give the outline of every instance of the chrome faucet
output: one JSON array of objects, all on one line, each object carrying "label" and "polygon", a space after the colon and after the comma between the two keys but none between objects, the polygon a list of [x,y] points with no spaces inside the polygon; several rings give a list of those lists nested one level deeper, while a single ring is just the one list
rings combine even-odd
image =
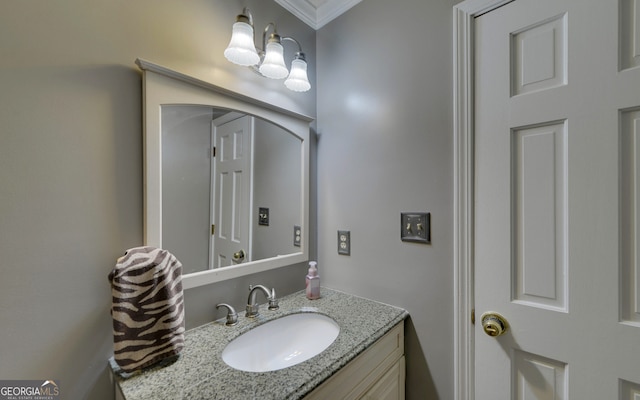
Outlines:
[{"label": "chrome faucet", "polygon": [[231,305],[225,303],[221,303],[217,305],[216,304],[216,309],[223,307],[227,309],[226,325],[228,326],[232,326],[237,324],[238,322],[237,314],[235,310]]},{"label": "chrome faucet", "polygon": [[246,308],[246,317],[253,318],[259,315],[259,306],[256,300],[257,292],[258,290],[262,291],[265,295],[269,303],[268,310],[276,310],[279,308],[278,301],[276,297],[275,289],[273,287],[270,292],[269,289],[262,285],[250,285],[248,290],[250,290]]}]

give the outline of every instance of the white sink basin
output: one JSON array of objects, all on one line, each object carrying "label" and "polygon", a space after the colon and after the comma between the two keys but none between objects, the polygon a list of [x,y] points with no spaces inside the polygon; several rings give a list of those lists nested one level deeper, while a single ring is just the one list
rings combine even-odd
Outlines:
[{"label": "white sink basin", "polygon": [[230,342],[222,352],[222,358],[230,366],[239,370],[251,372],[259,372],[274,371],[295,365],[311,358],[323,351],[332,344],[338,335],[340,328],[334,320],[321,314],[313,313],[301,313],[286,316],[273,320],[250,330]]}]

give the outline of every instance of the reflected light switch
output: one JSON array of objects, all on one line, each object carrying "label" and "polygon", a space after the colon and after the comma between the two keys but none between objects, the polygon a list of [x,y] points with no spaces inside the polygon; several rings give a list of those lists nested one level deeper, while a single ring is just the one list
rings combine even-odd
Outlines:
[{"label": "reflected light switch", "polygon": [[269,208],[261,207],[259,207],[259,211],[258,216],[259,218],[258,223],[259,225],[268,226],[269,224]]}]

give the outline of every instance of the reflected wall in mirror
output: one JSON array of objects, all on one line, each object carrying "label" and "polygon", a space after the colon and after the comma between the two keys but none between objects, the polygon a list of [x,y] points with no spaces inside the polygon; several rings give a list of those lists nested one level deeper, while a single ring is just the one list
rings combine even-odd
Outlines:
[{"label": "reflected wall in mirror", "polygon": [[[300,249],[294,245],[294,226],[301,226],[301,139],[271,122],[238,112],[202,105],[161,105],[163,247],[169,250],[184,264],[183,273],[191,273],[295,253]],[[259,210],[267,211],[268,215],[261,218]]]},{"label": "reflected wall in mirror", "polygon": [[[138,58],[136,62],[143,72],[144,112],[144,166],[145,244],[168,249],[183,263],[183,288],[190,288],[297,263],[308,261],[309,147],[309,117],[245,96]],[[268,209],[268,225],[261,219],[264,209]],[[300,233],[294,244],[294,226]]]}]

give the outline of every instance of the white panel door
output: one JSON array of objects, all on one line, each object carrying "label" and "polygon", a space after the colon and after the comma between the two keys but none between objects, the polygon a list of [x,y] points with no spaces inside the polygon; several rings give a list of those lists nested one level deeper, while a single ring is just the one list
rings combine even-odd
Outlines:
[{"label": "white panel door", "polygon": [[[216,146],[215,167],[215,199],[213,212],[215,229],[213,244],[213,258],[214,268],[234,265],[251,260],[251,229],[250,225],[251,209],[252,165],[252,145],[253,117],[245,116],[214,127],[214,133]],[[238,252],[244,253],[241,259],[233,256]]]},{"label": "white panel door", "polygon": [[[640,62],[640,0],[517,0],[475,19],[475,181],[474,282],[476,317],[475,335],[475,398],[479,400],[501,399],[579,399],[583,400],[640,399],[640,261],[637,256],[640,200]],[[510,326],[503,336],[491,337],[483,330],[481,315],[492,311],[504,315]]]}]

